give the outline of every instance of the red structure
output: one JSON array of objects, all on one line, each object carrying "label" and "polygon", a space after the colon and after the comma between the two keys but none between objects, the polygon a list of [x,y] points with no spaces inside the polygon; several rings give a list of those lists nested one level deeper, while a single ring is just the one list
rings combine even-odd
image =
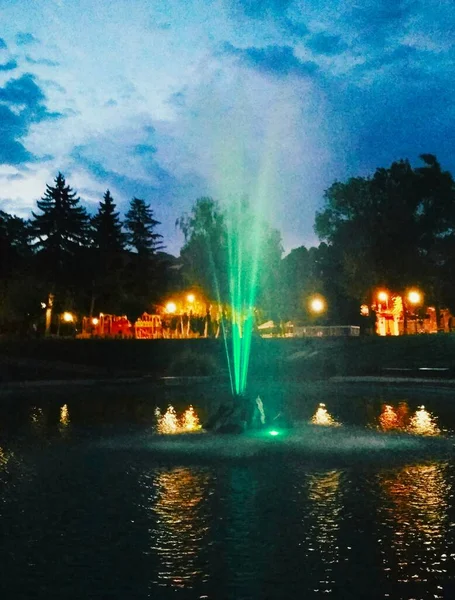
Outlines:
[{"label": "red structure", "polygon": [[126,316],[109,315],[100,313],[99,317],[83,317],[82,330],[83,337],[121,338],[131,338],[133,335],[133,329],[131,323]]}]

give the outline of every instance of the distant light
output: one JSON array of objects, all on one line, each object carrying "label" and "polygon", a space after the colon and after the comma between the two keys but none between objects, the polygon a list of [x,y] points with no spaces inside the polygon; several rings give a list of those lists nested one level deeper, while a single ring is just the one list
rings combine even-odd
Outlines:
[{"label": "distant light", "polygon": [[324,311],[325,309],[325,302],[323,298],[319,297],[314,297],[310,302],[310,308],[312,312],[316,313],[320,313]]},{"label": "distant light", "polygon": [[177,308],[175,303],[173,302],[168,302],[165,308],[166,312],[171,314],[176,312]]},{"label": "distant light", "polygon": [[420,292],[415,290],[411,290],[408,295],[408,299],[411,304],[418,304],[421,302],[422,296]]},{"label": "distant light", "polygon": [[364,304],[360,306],[360,314],[363,316],[368,316],[369,314],[369,309],[368,305]]},{"label": "distant light", "polygon": [[384,291],[380,291],[378,294],[378,299],[381,301],[386,302],[388,299],[388,294]]},{"label": "distant light", "polygon": [[68,312],[64,312],[63,315],[63,319],[64,321],[69,323],[74,321],[74,317],[72,313]]},{"label": "distant light", "polygon": [[272,436],[276,436],[279,435],[279,432],[275,430],[271,430],[270,432],[269,430],[269,434]]},{"label": "distant light", "polygon": [[99,322],[99,319],[95,317],[96,318],[92,318],[92,324],[96,326]]},{"label": "distant light", "polygon": [[195,295],[191,293],[187,295],[187,300],[189,303],[193,303],[195,300]]},{"label": "distant light", "polygon": [[41,303],[41,308],[44,309],[47,307],[46,303],[42,302]]}]

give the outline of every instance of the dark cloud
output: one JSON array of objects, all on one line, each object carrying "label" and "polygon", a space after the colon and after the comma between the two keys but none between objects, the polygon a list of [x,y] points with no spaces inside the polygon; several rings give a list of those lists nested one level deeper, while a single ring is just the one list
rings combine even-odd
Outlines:
[{"label": "dark cloud", "polygon": [[134,148],[134,154],[140,156],[149,156],[156,153],[157,149],[155,146],[148,144],[137,144]]},{"label": "dark cloud", "polygon": [[329,56],[341,54],[349,47],[340,36],[327,34],[328,33],[321,32],[309,38],[306,45],[315,53]]},{"label": "dark cloud", "polygon": [[50,66],[51,67],[59,66],[59,62],[44,58],[36,59],[32,58],[32,57],[28,55],[24,58],[29,64],[38,65]]},{"label": "dark cloud", "polygon": [[30,124],[61,117],[61,113],[50,113],[45,106],[45,96],[32,74],[24,74],[20,78],[9,80],[0,91],[0,163],[16,165],[25,162],[33,161],[35,157],[26,149],[21,140],[28,132]]},{"label": "dark cloud", "polygon": [[291,4],[293,0],[230,0],[232,7],[237,11],[241,11],[246,16],[250,18],[262,18],[265,16],[280,16],[284,15]]},{"label": "dark cloud", "polygon": [[364,0],[364,2],[356,6],[347,14],[346,19],[347,26],[353,30],[357,39],[360,43],[369,47],[388,47],[390,38],[402,34],[405,30],[408,22],[415,13],[420,11],[419,3],[411,0],[397,0],[393,2],[389,0]]},{"label": "dark cloud", "polygon": [[313,74],[318,70],[318,66],[313,62],[301,61],[295,56],[293,48],[289,46],[268,46],[264,48],[259,48],[251,47],[244,49],[237,48],[226,42],[223,48],[225,53],[238,57],[241,62],[246,65],[261,72],[280,77],[281,76],[294,75],[302,77],[306,77]]},{"label": "dark cloud", "polygon": [[168,101],[169,104],[181,108],[185,106],[186,104],[186,94],[184,91],[181,91],[173,93],[169,98]]},{"label": "dark cloud", "polygon": [[6,49],[7,47],[7,45],[3,38],[0,38],[0,50],[2,49]]},{"label": "dark cloud", "polygon": [[16,69],[18,65],[16,60],[12,59],[10,59],[7,63],[4,64],[0,64],[0,71],[10,71]]},{"label": "dark cloud", "polygon": [[16,44],[19,45],[29,45],[37,43],[39,41],[33,34],[25,32],[20,32],[18,33],[17,33],[15,38],[16,40]]},{"label": "dark cloud", "polygon": [[19,140],[27,131],[27,127],[26,122],[4,105],[0,105],[0,164],[15,165],[32,160],[33,156],[25,148]]},{"label": "dark cloud", "polygon": [[25,74],[20,77],[21,78],[9,80],[3,88],[0,88],[0,101],[6,102],[11,104],[26,105],[30,107],[38,106],[45,98],[44,94],[41,89],[37,84],[33,75],[31,74]]}]

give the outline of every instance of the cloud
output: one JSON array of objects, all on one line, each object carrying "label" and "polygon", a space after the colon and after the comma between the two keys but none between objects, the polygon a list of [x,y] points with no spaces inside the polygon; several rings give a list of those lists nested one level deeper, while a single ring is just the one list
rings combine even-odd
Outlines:
[{"label": "cloud", "polygon": [[61,113],[50,113],[44,103],[46,98],[32,74],[24,74],[20,78],[9,80],[0,91],[0,163],[11,165],[16,165],[34,160],[36,158],[25,147],[23,140],[27,134],[32,123],[38,123],[48,119],[61,118]]},{"label": "cloud", "polygon": [[7,45],[3,38],[0,38],[0,50],[2,49],[6,49],[7,47]]},{"label": "cloud", "polygon": [[149,156],[156,153],[157,149],[155,146],[148,144],[136,144],[134,148],[134,154],[138,155],[139,156]]},{"label": "cloud", "polygon": [[260,72],[279,77],[290,75],[294,75],[300,77],[307,77],[314,74],[318,70],[318,66],[314,62],[306,61],[302,61],[295,56],[293,47],[287,46],[268,46],[264,48],[251,47],[244,49],[237,48],[229,43],[225,43],[223,48],[225,53],[233,56],[237,56],[243,64]]},{"label": "cloud", "polygon": [[25,32],[21,32],[17,33],[15,38],[16,40],[16,44],[19,45],[29,45],[34,44],[39,42],[39,41],[33,34]]},{"label": "cloud", "polygon": [[18,65],[16,60],[12,59],[10,59],[7,63],[4,64],[0,64],[0,71],[10,71],[16,69]]},{"label": "cloud", "polygon": [[31,56],[27,55],[24,59],[30,64],[37,65],[41,65],[53,67],[59,66],[59,62],[44,58],[36,59],[32,58]]},{"label": "cloud", "polygon": [[349,47],[348,46],[339,35],[333,35],[322,32],[311,37],[306,44],[308,48],[312,50],[313,53],[331,56],[340,54]]},{"label": "cloud", "polygon": [[230,0],[233,9],[239,12],[250,18],[256,19],[260,19],[266,16],[280,16],[284,15],[291,4],[293,0]]}]

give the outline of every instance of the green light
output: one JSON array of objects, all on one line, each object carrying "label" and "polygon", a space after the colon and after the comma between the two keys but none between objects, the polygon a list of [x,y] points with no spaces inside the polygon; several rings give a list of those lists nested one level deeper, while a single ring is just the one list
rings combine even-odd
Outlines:
[{"label": "green light", "polygon": [[279,432],[275,430],[271,430],[270,432],[269,430],[269,434],[272,436],[276,436],[279,435]]}]

